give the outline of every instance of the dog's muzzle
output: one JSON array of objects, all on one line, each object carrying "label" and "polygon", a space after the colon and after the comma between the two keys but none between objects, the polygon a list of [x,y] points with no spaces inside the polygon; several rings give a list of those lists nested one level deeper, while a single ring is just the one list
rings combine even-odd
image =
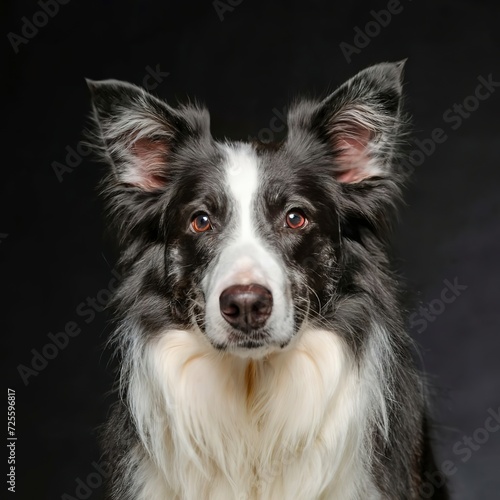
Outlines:
[{"label": "dog's muzzle", "polygon": [[256,284],[250,284],[248,285],[234,285],[229,287],[222,292],[219,299],[221,315],[232,327],[244,333],[249,333],[254,330],[264,327],[271,313],[273,305],[273,298],[271,292],[263,286]]}]

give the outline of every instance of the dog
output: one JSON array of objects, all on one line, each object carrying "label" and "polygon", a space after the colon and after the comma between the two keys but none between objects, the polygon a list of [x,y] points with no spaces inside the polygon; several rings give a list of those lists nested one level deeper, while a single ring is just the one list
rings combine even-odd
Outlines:
[{"label": "dog", "polygon": [[398,280],[390,268],[386,246],[406,175],[399,166],[408,123],[402,108],[403,62],[378,64],[360,72],[322,100],[297,100],[287,113],[287,136],[277,144],[217,141],[211,137],[208,111],[198,105],[170,106],[136,86],[115,80],[87,81],[92,95],[92,143],[109,168],[101,189],[122,248],[120,264],[124,278],[113,301],[117,319],[114,341],[121,361],[120,396],[104,432],[105,457],[112,469],[108,498],[119,500],[251,500],[388,499],[447,498],[445,487],[429,489],[428,478],[437,473],[429,439],[425,383],[413,363],[413,344],[407,333]]}]

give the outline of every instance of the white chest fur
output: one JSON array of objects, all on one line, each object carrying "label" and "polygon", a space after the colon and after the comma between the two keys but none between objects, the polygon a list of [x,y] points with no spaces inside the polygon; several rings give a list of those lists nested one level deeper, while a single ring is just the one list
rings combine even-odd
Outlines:
[{"label": "white chest fur", "polygon": [[199,334],[191,331],[167,331],[131,362],[129,402],[141,437],[151,457],[142,461],[135,479],[140,500],[180,499],[185,500],[329,499],[338,498],[345,500],[370,497],[371,482],[367,469],[370,451],[366,439],[368,406],[372,404],[362,374],[356,368],[340,338],[330,331],[306,329],[292,348],[257,361],[216,352]]}]

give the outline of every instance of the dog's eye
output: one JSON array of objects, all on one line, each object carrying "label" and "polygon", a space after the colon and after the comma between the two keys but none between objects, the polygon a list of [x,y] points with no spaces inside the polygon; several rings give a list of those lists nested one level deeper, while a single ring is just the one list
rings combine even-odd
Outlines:
[{"label": "dog's eye", "polygon": [[286,216],[286,224],[289,228],[294,229],[299,229],[307,225],[308,221],[303,212],[297,209],[295,209],[288,212]]},{"label": "dog's eye", "polygon": [[192,219],[191,223],[191,227],[194,231],[198,233],[205,232],[212,229],[212,225],[209,217],[206,213],[202,213],[197,215]]}]

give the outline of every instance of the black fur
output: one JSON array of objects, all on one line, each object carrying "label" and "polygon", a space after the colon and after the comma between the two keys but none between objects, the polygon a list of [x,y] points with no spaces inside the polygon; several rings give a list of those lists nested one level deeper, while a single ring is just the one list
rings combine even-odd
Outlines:
[{"label": "black fur", "polygon": [[[381,325],[388,333],[393,354],[390,366],[383,367],[387,372],[385,394],[389,418],[389,440],[385,440],[374,430],[377,457],[372,472],[383,498],[398,500],[421,498],[420,489],[426,473],[435,471],[425,417],[425,391],[412,359],[413,347],[405,328],[396,276],[391,271],[385,248],[404,180],[398,169],[398,153],[406,131],[401,105],[401,64],[380,64],[361,73],[321,102],[298,102],[288,113],[288,135],[282,143],[270,146],[256,144],[262,182],[254,207],[260,236],[283,259],[292,288],[296,334],[305,318],[343,336],[361,363],[371,324]],[[200,283],[207,269],[214,263],[230,229],[231,208],[223,187],[220,149],[210,135],[207,111],[191,106],[175,110],[136,87],[116,82],[91,82],[96,126],[94,144],[112,168],[103,185],[103,192],[123,247],[121,262],[125,278],[114,300],[118,318],[117,343],[126,364],[131,341],[131,325],[140,325],[144,344],[164,327],[204,328],[204,300]],[[131,474],[128,451],[141,448],[125,403],[120,401],[114,411],[105,437],[106,455],[114,469],[109,499],[134,499],[133,485],[127,481]],[[351,137],[364,127],[368,129],[370,141],[378,146],[369,153],[383,168],[376,174],[354,183],[338,181],[344,169],[338,137],[344,129]],[[147,147],[161,155],[164,169],[154,172],[156,188],[148,189],[126,181],[134,140],[144,117],[154,121],[159,129],[146,135]],[[310,222],[302,232],[292,232],[282,225],[284,214],[295,207],[303,210]],[[199,210],[211,214],[214,231],[201,237],[189,230],[189,221]],[[122,134],[109,133],[123,116],[136,125],[128,127],[121,122]],[[447,498],[444,487],[431,498]],[[227,345],[215,345],[223,351]],[[129,157],[119,153],[128,150]],[[163,148],[155,149],[159,141]]]}]

